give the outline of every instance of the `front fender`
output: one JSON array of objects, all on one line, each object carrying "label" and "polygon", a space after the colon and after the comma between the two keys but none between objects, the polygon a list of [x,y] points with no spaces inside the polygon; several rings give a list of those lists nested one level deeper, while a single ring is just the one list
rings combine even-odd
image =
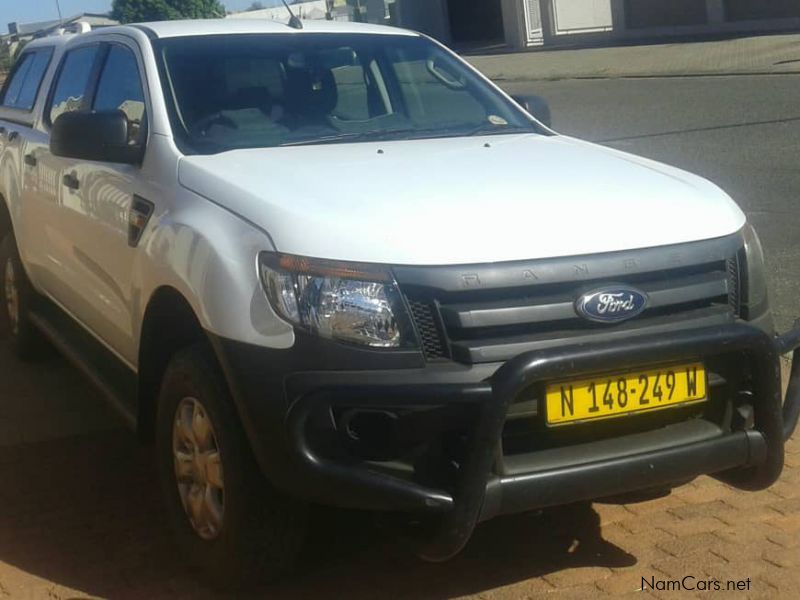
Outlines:
[{"label": "front fender", "polygon": [[174,204],[154,217],[134,267],[134,289],[138,291],[133,300],[134,336],[140,338],[142,321],[150,298],[160,287],[171,286],[186,298],[203,328],[211,334],[260,346],[278,349],[291,347],[294,343],[293,328],[276,316],[263,292],[258,276],[256,262],[259,251],[274,250],[270,237],[263,231],[213,202],[183,188],[178,188]]}]

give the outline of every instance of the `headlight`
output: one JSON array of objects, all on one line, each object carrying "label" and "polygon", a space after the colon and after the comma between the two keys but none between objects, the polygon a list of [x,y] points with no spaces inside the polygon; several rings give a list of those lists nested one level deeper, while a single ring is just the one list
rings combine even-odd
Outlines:
[{"label": "headlight", "polygon": [[766,272],[764,254],[761,242],[753,226],[748,223],[744,229],[744,236],[746,257],[747,273],[745,292],[745,300],[747,308],[746,316],[751,319],[764,313],[768,308],[768,293]]},{"label": "headlight", "polygon": [[411,348],[417,346],[416,336],[399,291],[388,269],[376,266],[306,258],[265,252],[259,255],[259,270],[264,289],[275,311],[286,321],[324,337],[376,348]]}]

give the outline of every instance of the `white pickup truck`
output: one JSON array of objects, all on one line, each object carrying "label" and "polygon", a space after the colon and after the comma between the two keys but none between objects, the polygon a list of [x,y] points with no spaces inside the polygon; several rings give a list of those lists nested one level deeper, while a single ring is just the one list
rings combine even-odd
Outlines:
[{"label": "white pickup truck", "polygon": [[800,346],[800,327],[777,337],[770,314],[761,246],[740,208],[713,183],[674,168],[556,134],[549,127],[547,106],[537,98],[511,98],[439,43],[414,32],[368,25],[220,20],[150,23],[39,39],[24,49],[0,94],[0,324],[21,358],[34,359],[49,343],[82,369],[145,440],[154,440],[166,504],[180,544],[191,561],[217,582],[234,585],[283,572],[301,547],[310,503],[405,514],[417,524],[420,557],[445,560],[463,548],[478,523],[498,515],[640,490],[669,488],[706,473],[744,489],[765,489],[782,473],[785,439],[795,429],[800,405],[800,359],[795,365],[786,400],[781,395],[779,358]]}]

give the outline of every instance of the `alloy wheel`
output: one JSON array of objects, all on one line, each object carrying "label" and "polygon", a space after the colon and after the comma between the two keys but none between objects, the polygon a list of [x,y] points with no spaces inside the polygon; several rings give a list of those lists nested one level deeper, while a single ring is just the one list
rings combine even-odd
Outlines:
[{"label": "alloy wheel", "polygon": [[207,412],[201,403],[195,398],[188,397],[181,400],[176,411],[173,432],[173,449],[175,476],[180,497],[187,516],[195,532],[204,540],[212,540],[218,537],[223,526],[225,497],[223,471],[219,447],[213,425]]},{"label": "alloy wheel", "polygon": [[5,296],[7,313],[12,333],[17,336],[19,329],[19,296],[14,266],[13,261],[9,258],[5,266],[4,285],[4,292]]}]

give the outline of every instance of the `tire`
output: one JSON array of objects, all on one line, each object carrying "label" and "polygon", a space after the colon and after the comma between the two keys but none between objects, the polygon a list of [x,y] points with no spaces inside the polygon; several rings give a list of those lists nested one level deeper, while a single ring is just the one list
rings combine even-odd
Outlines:
[{"label": "tire", "polygon": [[[168,516],[178,544],[190,565],[199,571],[199,575],[218,588],[229,590],[241,589],[276,578],[290,568],[302,547],[307,526],[307,510],[304,504],[288,499],[271,487],[258,468],[234,408],[224,377],[211,349],[205,344],[199,344],[178,353],[168,365],[160,391],[156,428],[157,463]],[[183,464],[181,478],[176,473],[178,463]],[[199,455],[203,457],[190,463],[186,458]],[[205,490],[200,503],[200,490]],[[181,426],[191,422],[191,428]],[[198,517],[193,522],[190,513]],[[195,511],[188,507],[194,503]]]},{"label": "tire", "polygon": [[37,295],[28,279],[20,259],[15,238],[13,233],[7,233],[0,243],[0,337],[10,339],[15,354],[22,360],[30,361],[47,357],[50,347],[41,333],[30,321],[28,317],[30,309],[36,301]]}]

